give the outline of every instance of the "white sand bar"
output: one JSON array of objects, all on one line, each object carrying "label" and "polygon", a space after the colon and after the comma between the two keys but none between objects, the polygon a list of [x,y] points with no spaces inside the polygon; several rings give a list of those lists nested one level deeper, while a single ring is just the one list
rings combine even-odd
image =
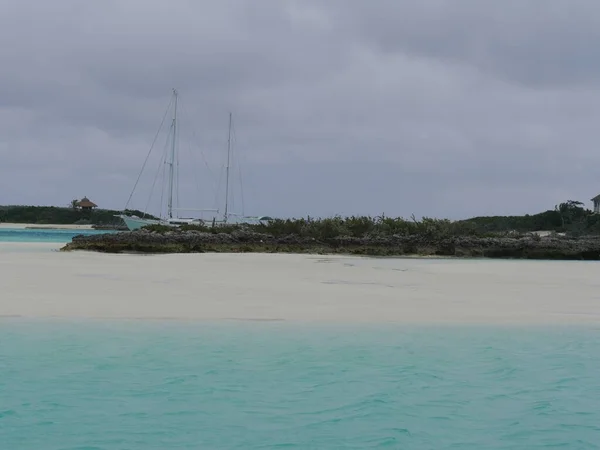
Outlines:
[{"label": "white sand bar", "polygon": [[437,323],[526,323],[535,324],[600,322],[600,264],[593,262],[553,262],[531,261],[403,259],[380,259],[260,254],[203,254],[150,256],[134,255],[112,255],[83,252],[63,253],[49,250],[60,245],[2,244],[0,248],[0,316],[174,319],[224,319],[357,322]]},{"label": "white sand bar", "polygon": [[0,223],[0,229],[4,228],[19,229],[48,229],[71,230],[86,230],[93,229],[92,225],[60,224],[39,224],[17,223]]}]

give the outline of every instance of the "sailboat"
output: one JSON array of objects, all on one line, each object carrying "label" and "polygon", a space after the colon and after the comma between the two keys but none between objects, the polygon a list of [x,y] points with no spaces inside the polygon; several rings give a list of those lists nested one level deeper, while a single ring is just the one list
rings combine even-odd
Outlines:
[{"label": "sailboat", "polygon": [[172,94],[173,114],[171,123],[170,138],[170,152],[165,161],[168,171],[167,218],[162,218],[157,220],[124,213],[116,216],[124,221],[128,229],[132,231],[148,225],[163,225],[176,227],[185,224],[201,224],[205,223],[201,219],[191,218],[182,218],[175,215],[177,211],[209,211],[218,212],[218,210],[212,209],[203,209],[175,208],[173,204],[176,180],[175,173],[175,160],[177,144],[178,119],[177,115],[178,101],[178,91],[173,89]]},{"label": "sailboat", "polygon": [[[128,229],[132,231],[148,225],[163,225],[176,227],[186,224],[195,224],[200,225],[205,223],[202,219],[192,218],[182,218],[173,214],[179,211],[198,211],[219,213],[219,209],[201,209],[177,208],[173,206],[174,192],[178,192],[175,188],[175,184],[178,180],[175,173],[177,146],[177,135],[178,125],[177,121],[178,91],[173,89],[172,105],[174,105],[171,123],[170,142],[170,151],[168,156],[165,160],[168,172],[167,199],[167,218],[157,219],[147,218],[125,213],[116,215],[124,221]],[[227,147],[225,202],[223,216],[221,220],[212,219],[212,224],[218,226],[230,223],[230,218],[234,216],[238,217],[235,223],[244,223],[259,222],[271,219],[266,216],[262,216],[252,217],[230,212],[230,178],[232,143],[232,115],[230,112],[229,117],[229,123]]]}]

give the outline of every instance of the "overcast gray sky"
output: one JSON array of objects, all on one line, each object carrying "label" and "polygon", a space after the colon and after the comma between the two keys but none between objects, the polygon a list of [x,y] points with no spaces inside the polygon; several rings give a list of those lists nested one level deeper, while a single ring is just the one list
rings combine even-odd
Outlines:
[{"label": "overcast gray sky", "polygon": [[[102,207],[123,209],[167,106],[172,86],[181,91],[181,129],[182,201],[213,207],[226,148],[228,111],[234,112],[236,161],[242,172],[244,213],[286,216],[357,214],[417,215],[457,218],[477,215],[533,213],[570,198],[586,201],[600,192],[600,2],[596,0],[107,0],[0,0],[0,204],[68,204],[72,198],[87,195]],[[150,164],[135,193],[133,207],[144,207],[159,159]],[[159,139],[157,159],[165,144]],[[238,184],[235,200],[241,206]]]}]

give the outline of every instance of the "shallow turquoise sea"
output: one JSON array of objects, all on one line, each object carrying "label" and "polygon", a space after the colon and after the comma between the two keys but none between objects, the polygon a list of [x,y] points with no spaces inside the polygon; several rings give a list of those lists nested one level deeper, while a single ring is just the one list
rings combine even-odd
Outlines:
[{"label": "shallow turquoise sea", "polygon": [[41,321],[7,318],[0,320],[0,448],[20,450],[39,449],[260,449],[293,448],[303,449],[378,448],[403,449],[531,449],[554,448],[577,449],[599,448],[600,442],[600,328],[559,327],[435,327],[294,325],[282,322],[241,322],[199,323],[167,321]]},{"label": "shallow turquoise sea", "polygon": [[61,230],[39,229],[5,228],[0,228],[0,242],[37,242],[60,243],[70,242],[73,236],[81,234],[87,235],[100,234],[113,231],[97,230]]}]

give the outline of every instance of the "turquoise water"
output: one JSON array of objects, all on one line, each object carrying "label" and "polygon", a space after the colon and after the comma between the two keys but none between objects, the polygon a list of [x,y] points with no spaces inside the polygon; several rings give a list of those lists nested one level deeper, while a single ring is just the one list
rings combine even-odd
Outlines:
[{"label": "turquoise water", "polygon": [[80,235],[80,234],[87,235],[107,233],[113,231],[99,230],[62,230],[40,229],[0,228],[0,242],[37,242],[60,243],[70,242],[73,236]]},{"label": "turquoise water", "polygon": [[600,441],[600,328],[389,327],[314,326],[279,323],[202,323],[133,321],[101,322],[26,321],[19,319],[0,320],[0,448],[25,450],[34,449],[292,449],[386,448],[395,449],[530,449],[553,448],[578,449],[598,448]]}]

